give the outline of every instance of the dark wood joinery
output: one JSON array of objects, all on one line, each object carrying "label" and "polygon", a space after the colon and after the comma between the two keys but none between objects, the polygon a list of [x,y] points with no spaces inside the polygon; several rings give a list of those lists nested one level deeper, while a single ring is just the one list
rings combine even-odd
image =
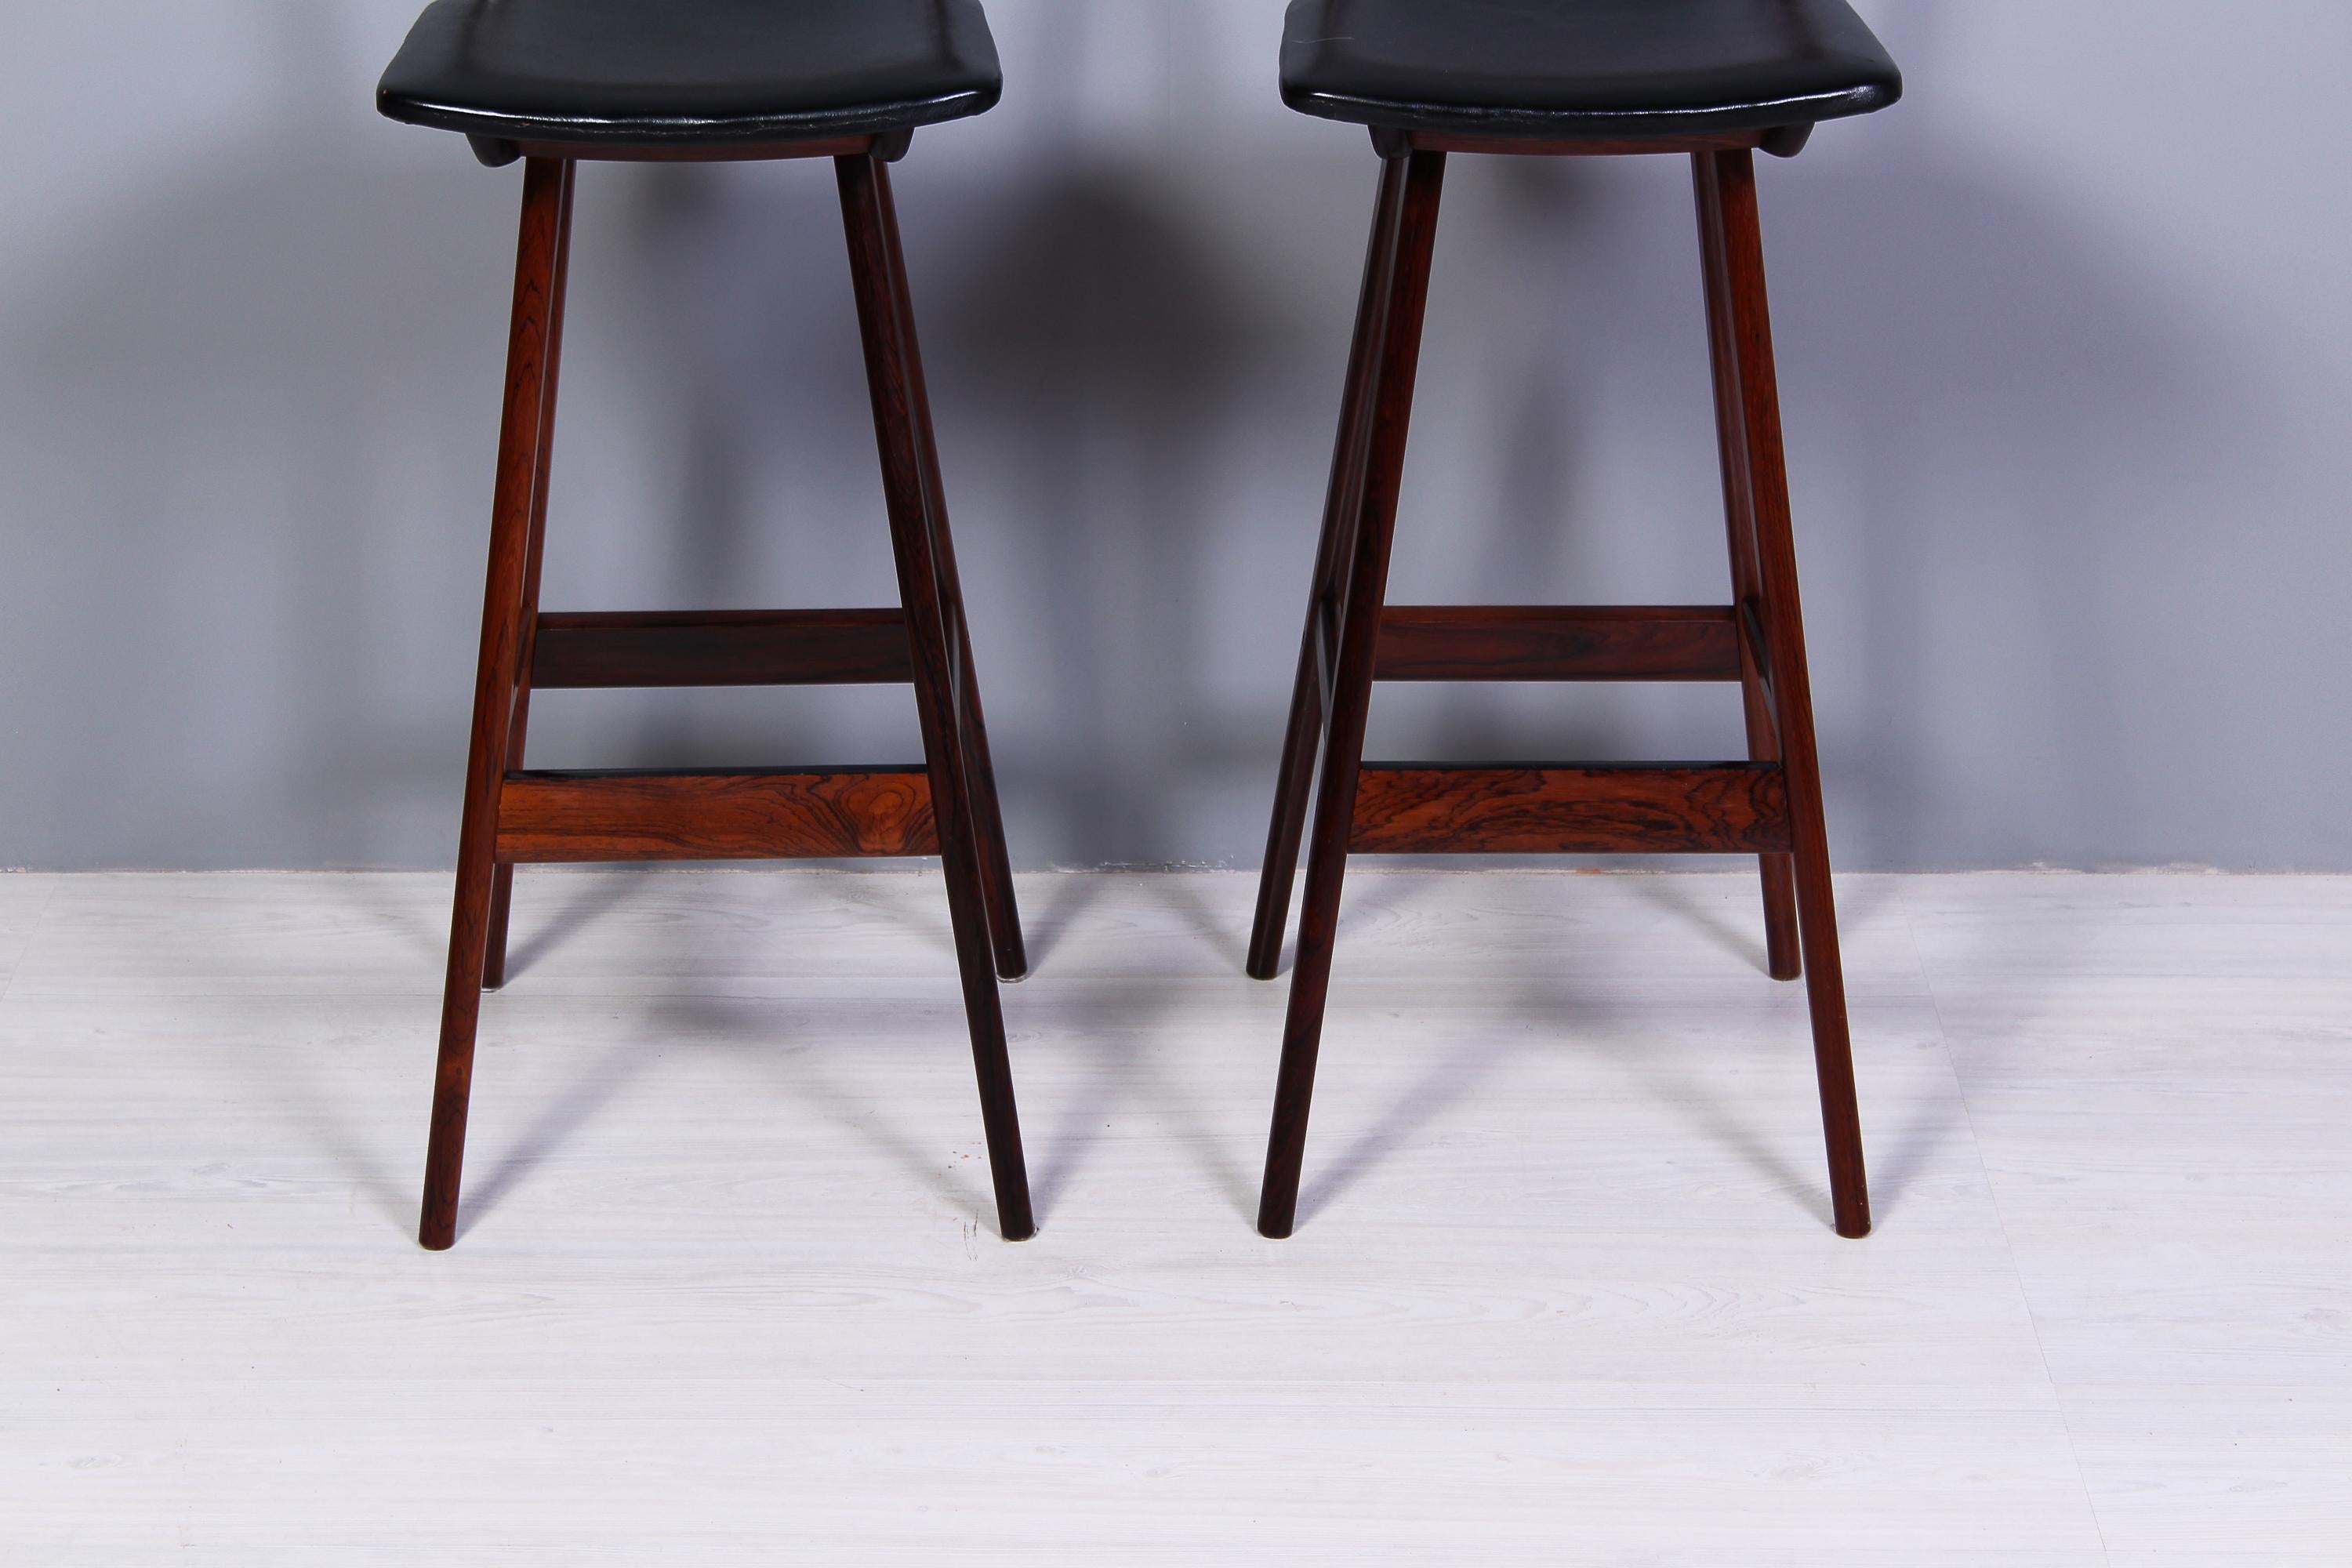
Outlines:
[{"label": "dark wood joinery", "polygon": [[1738,681],[1742,674],[1735,611],[1713,607],[1390,607],[1382,609],[1375,679],[1389,681]]},{"label": "dark wood joinery", "polygon": [[[487,162],[527,161],[480,652],[420,1236],[427,1248],[454,1244],[481,992],[502,984],[513,867],[526,863],[937,856],[942,858],[1002,1233],[1019,1240],[1034,1229],[996,984],[1026,967],[886,166],[907,144],[900,134],[755,147],[590,148],[477,142]],[[835,165],[902,599],[898,608],[664,613],[541,614],[539,600],[576,160],[720,160],[827,156]],[[534,690],[900,683],[912,686],[926,752],[921,765],[892,769],[764,769],[691,773],[547,773],[522,766]]]},{"label": "dark wood joinery", "polygon": [[940,853],[928,771],[910,769],[792,773],[755,771],[668,774],[644,772],[509,773],[502,792],[499,850],[501,859],[516,863],[916,857]]},{"label": "dark wood joinery", "polygon": [[[1860,1237],[1870,1224],[1794,556],[1755,190],[1753,152],[1794,153],[1804,135],[1792,130],[1632,142],[1536,142],[1376,131],[1382,174],[1249,956],[1253,976],[1277,974],[1299,849],[1307,843],[1307,876],[1259,1214],[1260,1231],[1275,1238],[1293,1231],[1342,888],[1349,854],[1753,853],[1761,866],[1769,971],[1779,980],[1807,979],[1836,1229]],[[1606,608],[1387,606],[1387,578],[1445,160],[1450,153],[1585,155],[1688,152],[1694,164],[1732,591],[1727,605]],[[1740,686],[1748,746],[1744,762],[1696,765],[1364,764],[1361,754],[1370,695],[1377,681],[1719,681]]]},{"label": "dark wood joinery", "polygon": [[898,609],[699,613],[546,615],[539,618],[531,683],[541,689],[910,683],[914,677],[905,614]]},{"label": "dark wood joinery", "polygon": [[1777,765],[1735,764],[1685,766],[1626,765],[1575,768],[1539,766],[1363,766],[1349,849],[1359,854],[1478,853],[1520,855],[1646,853],[1786,853],[1791,844],[1785,787]]}]

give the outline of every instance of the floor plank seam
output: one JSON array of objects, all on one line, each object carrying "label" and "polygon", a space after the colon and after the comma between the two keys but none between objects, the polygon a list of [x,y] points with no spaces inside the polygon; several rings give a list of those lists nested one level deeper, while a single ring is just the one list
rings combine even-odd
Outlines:
[{"label": "floor plank seam", "polygon": [[1915,952],[1919,955],[1921,985],[1936,1026],[1937,1040],[1951,1075],[1972,1150],[2015,1278],[2020,1300],[2025,1309],[2035,1348],[2074,1462],[2086,1512],[2098,1536],[2102,1556],[2113,1561],[2105,1520],[2088,1486],[2088,1471],[2076,1438],[2065,1395],[2052,1371],[2038,1314],[1999,1193],[1984,1154],[1984,1145],[1978,1135],[1966,1078],[1952,1047],[1927,946],[1922,942],[1909,900],[1909,879],[1896,879],[1896,903],[1903,912]]},{"label": "floor plank seam", "polygon": [[31,952],[60,896],[68,879],[64,874],[55,877],[26,932],[25,942],[10,963],[7,973],[0,978],[0,1004],[7,1000],[18,975],[22,972],[26,957]]},{"label": "floor plank seam", "polygon": [[961,994],[938,880],[902,875],[550,873],[520,883],[516,987],[488,1000],[465,1240],[447,1255],[414,1242],[447,875],[0,876],[0,1563],[306,1564],[323,1551],[464,1565],[487,1534],[515,1562],[756,1561],[761,1541],[809,1539],[854,1562],[1186,1563],[1634,1562],[1970,1568],[2339,1562],[2352,1509],[2341,1237],[2351,1194],[2352,878],[2044,875],[1840,878],[1881,1230],[1859,1245],[1829,1234],[1805,996],[1766,979],[1753,865],[1659,876],[1402,868],[1353,878],[1342,942],[1347,1041],[1318,1094],[1320,1206],[1288,1243],[1250,1228],[1286,990],[1241,974],[1255,880],[1244,873],[1023,876],[1038,978],[1005,1001],[1046,1230],[1024,1247],[993,1243]]}]

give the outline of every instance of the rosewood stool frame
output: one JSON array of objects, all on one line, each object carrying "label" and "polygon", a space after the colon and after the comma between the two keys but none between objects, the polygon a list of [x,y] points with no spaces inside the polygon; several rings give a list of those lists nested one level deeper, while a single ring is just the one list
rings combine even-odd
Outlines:
[{"label": "rosewood stool frame", "polygon": [[[907,150],[906,132],[747,148],[688,149],[477,143],[485,162],[527,161],[477,688],[419,1238],[428,1249],[454,1244],[480,993],[503,984],[513,867],[528,863],[940,855],[944,869],[1001,1229],[1013,1241],[1034,1230],[996,980],[1022,978],[1027,967],[961,598],[887,164]],[[902,601],[900,608],[697,614],[541,614],[540,590],[576,162],[824,157],[835,159]],[[533,773],[521,770],[532,689],[903,683],[913,685],[927,760],[922,767],[849,771]]]},{"label": "rosewood stool frame", "polygon": [[[1374,131],[1383,168],[1248,963],[1254,978],[1276,976],[1310,791],[1316,795],[1314,828],[1257,1226],[1269,1238],[1292,1234],[1346,863],[1350,853],[1757,853],[1761,865],[1769,973],[1780,981],[1806,976],[1837,1233],[1860,1238],[1871,1226],[1816,750],[1755,187],[1753,151],[1792,155],[1805,137],[1794,131],[1648,141],[1538,142]],[[1399,607],[1386,605],[1386,589],[1445,164],[1449,152],[1524,154],[1687,153],[1694,163],[1734,604],[1702,607]],[[1748,760],[1698,766],[1366,765],[1362,754],[1372,686],[1381,681],[1736,680],[1745,695]]]}]

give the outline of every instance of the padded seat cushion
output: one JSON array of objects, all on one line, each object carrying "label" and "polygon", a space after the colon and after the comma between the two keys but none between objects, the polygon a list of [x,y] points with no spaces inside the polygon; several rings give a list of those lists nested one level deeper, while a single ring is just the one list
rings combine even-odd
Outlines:
[{"label": "padded seat cushion", "polygon": [[1900,98],[1901,75],[1874,36],[1843,0],[1293,0],[1280,63],[1283,99],[1301,112],[1391,129],[1573,140],[1765,130],[1874,111]]},{"label": "padded seat cushion", "polygon": [[378,108],[392,119],[496,139],[591,143],[681,144],[775,142],[889,132],[982,112],[998,101],[1003,80],[992,39],[979,0],[436,0],[419,19],[379,85]]}]

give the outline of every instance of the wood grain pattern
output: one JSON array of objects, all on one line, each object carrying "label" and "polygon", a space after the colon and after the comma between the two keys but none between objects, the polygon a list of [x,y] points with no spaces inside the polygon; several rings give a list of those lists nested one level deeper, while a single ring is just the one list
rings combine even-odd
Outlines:
[{"label": "wood grain pattern", "polygon": [[[514,674],[515,680],[504,766],[511,771],[526,766],[551,489],[555,418],[559,399],[562,341],[570,254],[570,210],[577,176],[576,165],[564,163],[564,215],[550,292],[540,420]],[[514,868],[502,862],[494,870],[481,977],[482,988],[494,991],[504,985]]]},{"label": "wood grain pattern", "polygon": [[1581,768],[1367,765],[1360,772],[1351,849],[1358,853],[1606,854],[1611,853],[1743,853],[1785,851],[1790,841],[1783,776],[1778,767],[1734,764],[1691,767],[1622,766]]},{"label": "wood grain pattern", "polygon": [[533,666],[534,684],[548,689],[872,684],[908,683],[913,677],[905,616],[898,608],[732,612],[562,614],[540,616]]},{"label": "wood grain pattern", "polygon": [[968,799],[974,862],[988,934],[999,979],[1017,982],[1028,973],[1028,963],[959,572],[923,361],[917,341],[914,307],[886,164],[905,154],[911,131],[877,140],[874,162],[885,265],[881,278],[904,338],[904,393],[929,528],[924,534],[948,638],[952,739],[961,763],[960,782]]},{"label": "wood grain pattern", "polygon": [[1704,275],[1716,321],[1717,368],[1729,387],[1718,395],[1718,410],[1735,430],[1769,669],[1768,693],[1788,795],[1793,890],[1821,1088],[1823,1125],[1840,1235],[1866,1237],[1872,1226],[1810,682],[1753,155],[1742,151],[1696,155],[1693,160]]},{"label": "wood grain pattern", "polygon": [[[1762,587],[1758,563],[1752,479],[1742,406],[1739,363],[1724,251],[1717,237],[1721,223],[1700,200],[1702,268],[1718,459],[1734,600],[1739,614],[1743,711],[1750,762],[1778,763],[1782,755],[1770,679],[1770,651],[1757,607]],[[1759,860],[1769,972],[1777,980],[1794,981],[1802,975],[1802,955],[1790,855],[1763,855]]]},{"label": "wood grain pattern", "polygon": [[1733,681],[1742,679],[1734,610],[1712,607],[1390,606],[1383,609],[1376,679],[1388,681]]},{"label": "wood grain pattern", "polygon": [[[996,983],[1025,974],[1026,960],[986,741],[886,163],[906,153],[911,132],[771,149],[657,149],[683,160],[834,153],[903,603],[899,610],[540,616],[539,596],[575,163],[557,151],[473,137],[477,155],[493,167],[528,152],[490,556],[420,1237],[429,1250],[454,1245],[481,990],[503,984],[514,866],[527,862],[940,856],[943,861],[1003,1233],[1024,1240],[1034,1230]],[[911,681],[926,747],[922,771],[542,773],[520,770],[533,678],[550,687],[707,686]]]},{"label": "wood grain pattern", "polygon": [[523,773],[508,777],[500,805],[499,858],[516,863],[907,857],[939,853],[929,778],[923,769],[792,773]]},{"label": "wood grain pattern", "polygon": [[1334,619],[1354,553],[1372,424],[1374,395],[1397,259],[1395,240],[1411,166],[1409,159],[1398,155],[1382,161],[1342,397],[1342,404],[1281,757],[1246,968],[1252,977],[1265,982],[1276,977],[1326,717],[1330,713],[1337,637]]},{"label": "wood grain pattern", "polygon": [[1002,1236],[1015,1242],[1033,1236],[1035,1226],[998,988],[1000,967],[1026,971],[1018,931],[1007,928],[1000,943],[991,926],[1015,921],[1009,869],[992,899],[990,865],[1003,854],[992,793],[974,786],[982,755],[961,721],[979,712],[970,684],[969,652],[888,169],[882,157],[836,158],[835,170],[898,576],[908,619],[918,721],[923,733],[935,819]]},{"label": "wood grain pattern", "polygon": [[[1370,359],[1365,433],[1358,472],[1348,486],[1356,516],[1339,580],[1338,647],[1325,722],[1316,813],[1258,1212],[1260,1235],[1279,1240],[1294,1230],[1316,1067],[1327,1004],[1358,783],[1375,675],[1380,628],[1399,507],[1446,166],[1444,153],[1415,152],[1391,163],[1402,199],[1381,204],[1394,226],[1375,235],[1373,272],[1384,278],[1381,326],[1372,341],[1357,345]],[[1263,901],[1254,947],[1279,946],[1280,931],[1266,930],[1267,904]]]},{"label": "wood grain pattern", "polygon": [[[1428,135],[1374,126],[1371,138],[1386,171],[1370,249],[1327,521],[1312,593],[1247,968],[1262,980],[1276,973],[1313,739],[1321,739],[1322,774],[1260,1206],[1260,1233],[1276,1239],[1293,1234],[1341,886],[1349,853],[1757,853],[1762,872],[1770,973],[1806,979],[1836,1229],[1847,1238],[1867,1236],[1871,1223],[1799,596],[1753,167],[1756,148],[1792,157],[1809,138],[1809,125],[1744,135],[1570,142]],[[1720,461],[1736,599],[1723,609],[1385,608],[1386,583],[1445,158],[1451,151],[1585,154],[1669,151],[1690,153],[1697,197]],[[1750,762],[1717,767],[1360,767],[1370,689],[1381,680],[1721,679],[1743,686]]]},{"label": "wood grain pattern", "polygon": [[454,1245],[478,1016],[496,900],[500,784],[509,766],[509,745],[528,625],[525,611],[534,511],[543,492],[541,456],[552,411],[553,350],[571,230],[576,169],[572,163],[533,157],[525,169],[478,658],[419,1232],[420,1245],[439,1251]]}]

